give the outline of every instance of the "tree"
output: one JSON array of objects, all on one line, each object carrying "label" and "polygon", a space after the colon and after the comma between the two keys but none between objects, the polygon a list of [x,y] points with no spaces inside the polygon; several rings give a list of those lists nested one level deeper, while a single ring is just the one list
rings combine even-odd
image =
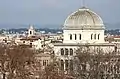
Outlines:
[{"label": "tree", "polygon": [[4,45],[0,45],[0,72],[2,73],[3,77],[1,78],[5,79],[6,73],[8,69],[6,65],[7,61],[7,57],[6,52]]},{"label": "tree", "polygon": [[1,68],[1,70],[2,74],[3,72],[3,79],[5,79],[5,78],[4,74],[5,76],[7,72],[8,74],[6,77],[9,79],[30,79],[31,74],[30,71],[31,71],[30,67],[33,65],[34,61],[34,55],[33,51],[28,48],[24,48],[19,46],[8,47],[4,45],[1,45],[0,48],[2,51],[0,51]]},{"label": "tree", "polygon": [[42,75],[40,71],[40,75],[41,74],[39,79],[65,79],[65,75],[63,71],[60,70],[60,67],[59,62],[53,59],[53,62],[52,62],[47,66],[45,68],[42,72]]},{"label": "tree", "polygon": [[76,66],[77,68],[75,72],[75,76],[79,79],[113,79],[111,78],[119,79],[120,77],[119,72],[120,74],[120,60],[119,62],[120,58],[120,55],[114,52],[111,53],[107,53],[100,50],[98,52],[94,51],[91,52],[93,53],[90,53],[89,48],[89,46],[85,46],[87,47],[81,47],[76,51],[76,55],[77,54],[75,58]]}]

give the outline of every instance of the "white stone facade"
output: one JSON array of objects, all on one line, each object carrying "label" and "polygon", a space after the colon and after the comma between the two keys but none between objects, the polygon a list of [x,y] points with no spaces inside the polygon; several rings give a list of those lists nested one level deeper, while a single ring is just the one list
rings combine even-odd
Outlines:
[{"label": "white stone facade", "polygon": [[32,43],[35,49],[38,50],[42,48],[42,46],[41,42],[42,44],[41,39],[39,39],[37,40]]},{"label": "white stone facade", "polygon": [[[104,43],[105,42],[104,39],[104,30],[66,30],[62,31],[64,32],[63,36],[64,34],[64,39],[63,43]],[[71,34],[72,38],[71,40],[70,36]],[[75,37],[75,35],[76,35],[76,36]]]}]

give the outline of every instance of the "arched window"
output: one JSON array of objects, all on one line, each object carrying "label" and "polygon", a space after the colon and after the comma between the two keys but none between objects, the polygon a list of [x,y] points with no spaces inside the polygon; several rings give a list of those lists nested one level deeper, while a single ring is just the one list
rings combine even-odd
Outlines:
[{"label": "arched window", "polygon": [[115,46],[115,52],[117,52],[117,46]]},{"label": "arched window", "polygon": [[72,40],[72,34],[70,34],[70,40]]},{"label": "arched window", "polygon": [[61,55],[64,55],[64,50],[65,49],[61,48]]},{"label": "arched window", "polygon": [[74,49],[70,48],[70,55],[73,55],[73,50]]},{"label": "arched window", "polygon": [[45,66],[45,61],[43,59],[43,66]]},{"label": "arched window", "polygon": [[81,40],[81,34],[79,34],[79,40]]},{"label": "arched window", "polygon": [[30,31],[30,34],[32,34],[32,31]]},{"label": "arched window", "polygon": [[25,41],[22,42],[25,43]]},{"label": "arched window", "polygon": [[49,63],[49,62],[47,59],[47,67]]},{"label": "arched window", "polygon": [[65,60],[65,67],[67,71],[69,67],[68,68],[69,64],[68,60]]},{"label": "arched window", "polygon": [[73,68],[73,60],[70,60],[70,69],[72,72]]},{"label": "arched window", "polygon": [[32,43],[30,43],[30,48],[32,48]]},{"label": "arched window", "polygon": [[96,39],[96,33],[94,36],[94,39]]},{"label": "arched window", "polygon": [[65,48],[65,55],[68,55],[68,50],[69,49]]},{"label": "arched window", "polygon": [[97,47],[97,53],[101,52],[100,51],[99,47],[98,49]]},{"label": "arched window", "polygon": [[64,62],[65,61],[61,60],[61,70],[64,70]]},{"label": "arched window", "polygon": [[77,40],[77,35],[75,33],[75,40]]},{"label": "arched window", "polygon": [[100,38],[100,34],[98,34],[98,41]]},{"label": "arched window", "polygon": [[91,34],[91,41],[93,38],[93,34]]}]

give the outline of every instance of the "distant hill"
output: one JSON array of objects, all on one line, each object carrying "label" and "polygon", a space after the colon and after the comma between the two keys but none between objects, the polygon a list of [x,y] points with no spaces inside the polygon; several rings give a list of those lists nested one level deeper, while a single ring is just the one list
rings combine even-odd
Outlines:
[{"label": "distant hill", "polygon": [[0,29],[10,29],[15,28],[13,29],[18,28],[28,28],[28,25],[18,24],[0,24]]},{"label": "distant hill", "polygon": [[[29,25],[25,24],[0,24],[0,29],[13,29],[11,28],[15,29],[24,28],[29,28]],[[51,25],[53,24],[47,25],[39,25],[37,24],[33,26],[36,28],[45,28],[56,29],[60,29],[64,26],[60,25],[53,25],[55,24]]]},{"label": "distant hill", "polygon": [[[29,28],[29,25],[27,24],[0,24],[0,29],[6,29],[17,28],[15,29],[24,28]],[[63,25],[56,25],[52,24],[42,25],[37,24],[33,26],[35,26],[35,28],[44,28],[57,29],[62,29]],[[113,24],[107,23],[105,23],[106,30],[107,29],[120,29],[120,23]]]},{"label": "distant hill", "polygon": [[106,29],[120,29],[120,23],[118,23],[114,24],[106,23],[105,24]]}]

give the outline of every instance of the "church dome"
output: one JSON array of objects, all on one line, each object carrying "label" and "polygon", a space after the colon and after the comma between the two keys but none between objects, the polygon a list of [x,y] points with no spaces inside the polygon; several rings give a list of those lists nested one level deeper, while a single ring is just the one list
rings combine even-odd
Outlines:
[{"label": "church dome", "polygon": [[87,8],[83,7],[84,8],[81,8],[75,12],[69,15],[65,21],[63,29],[104,29],[104,25],[102,20],[101,17],[91,10]]}]

